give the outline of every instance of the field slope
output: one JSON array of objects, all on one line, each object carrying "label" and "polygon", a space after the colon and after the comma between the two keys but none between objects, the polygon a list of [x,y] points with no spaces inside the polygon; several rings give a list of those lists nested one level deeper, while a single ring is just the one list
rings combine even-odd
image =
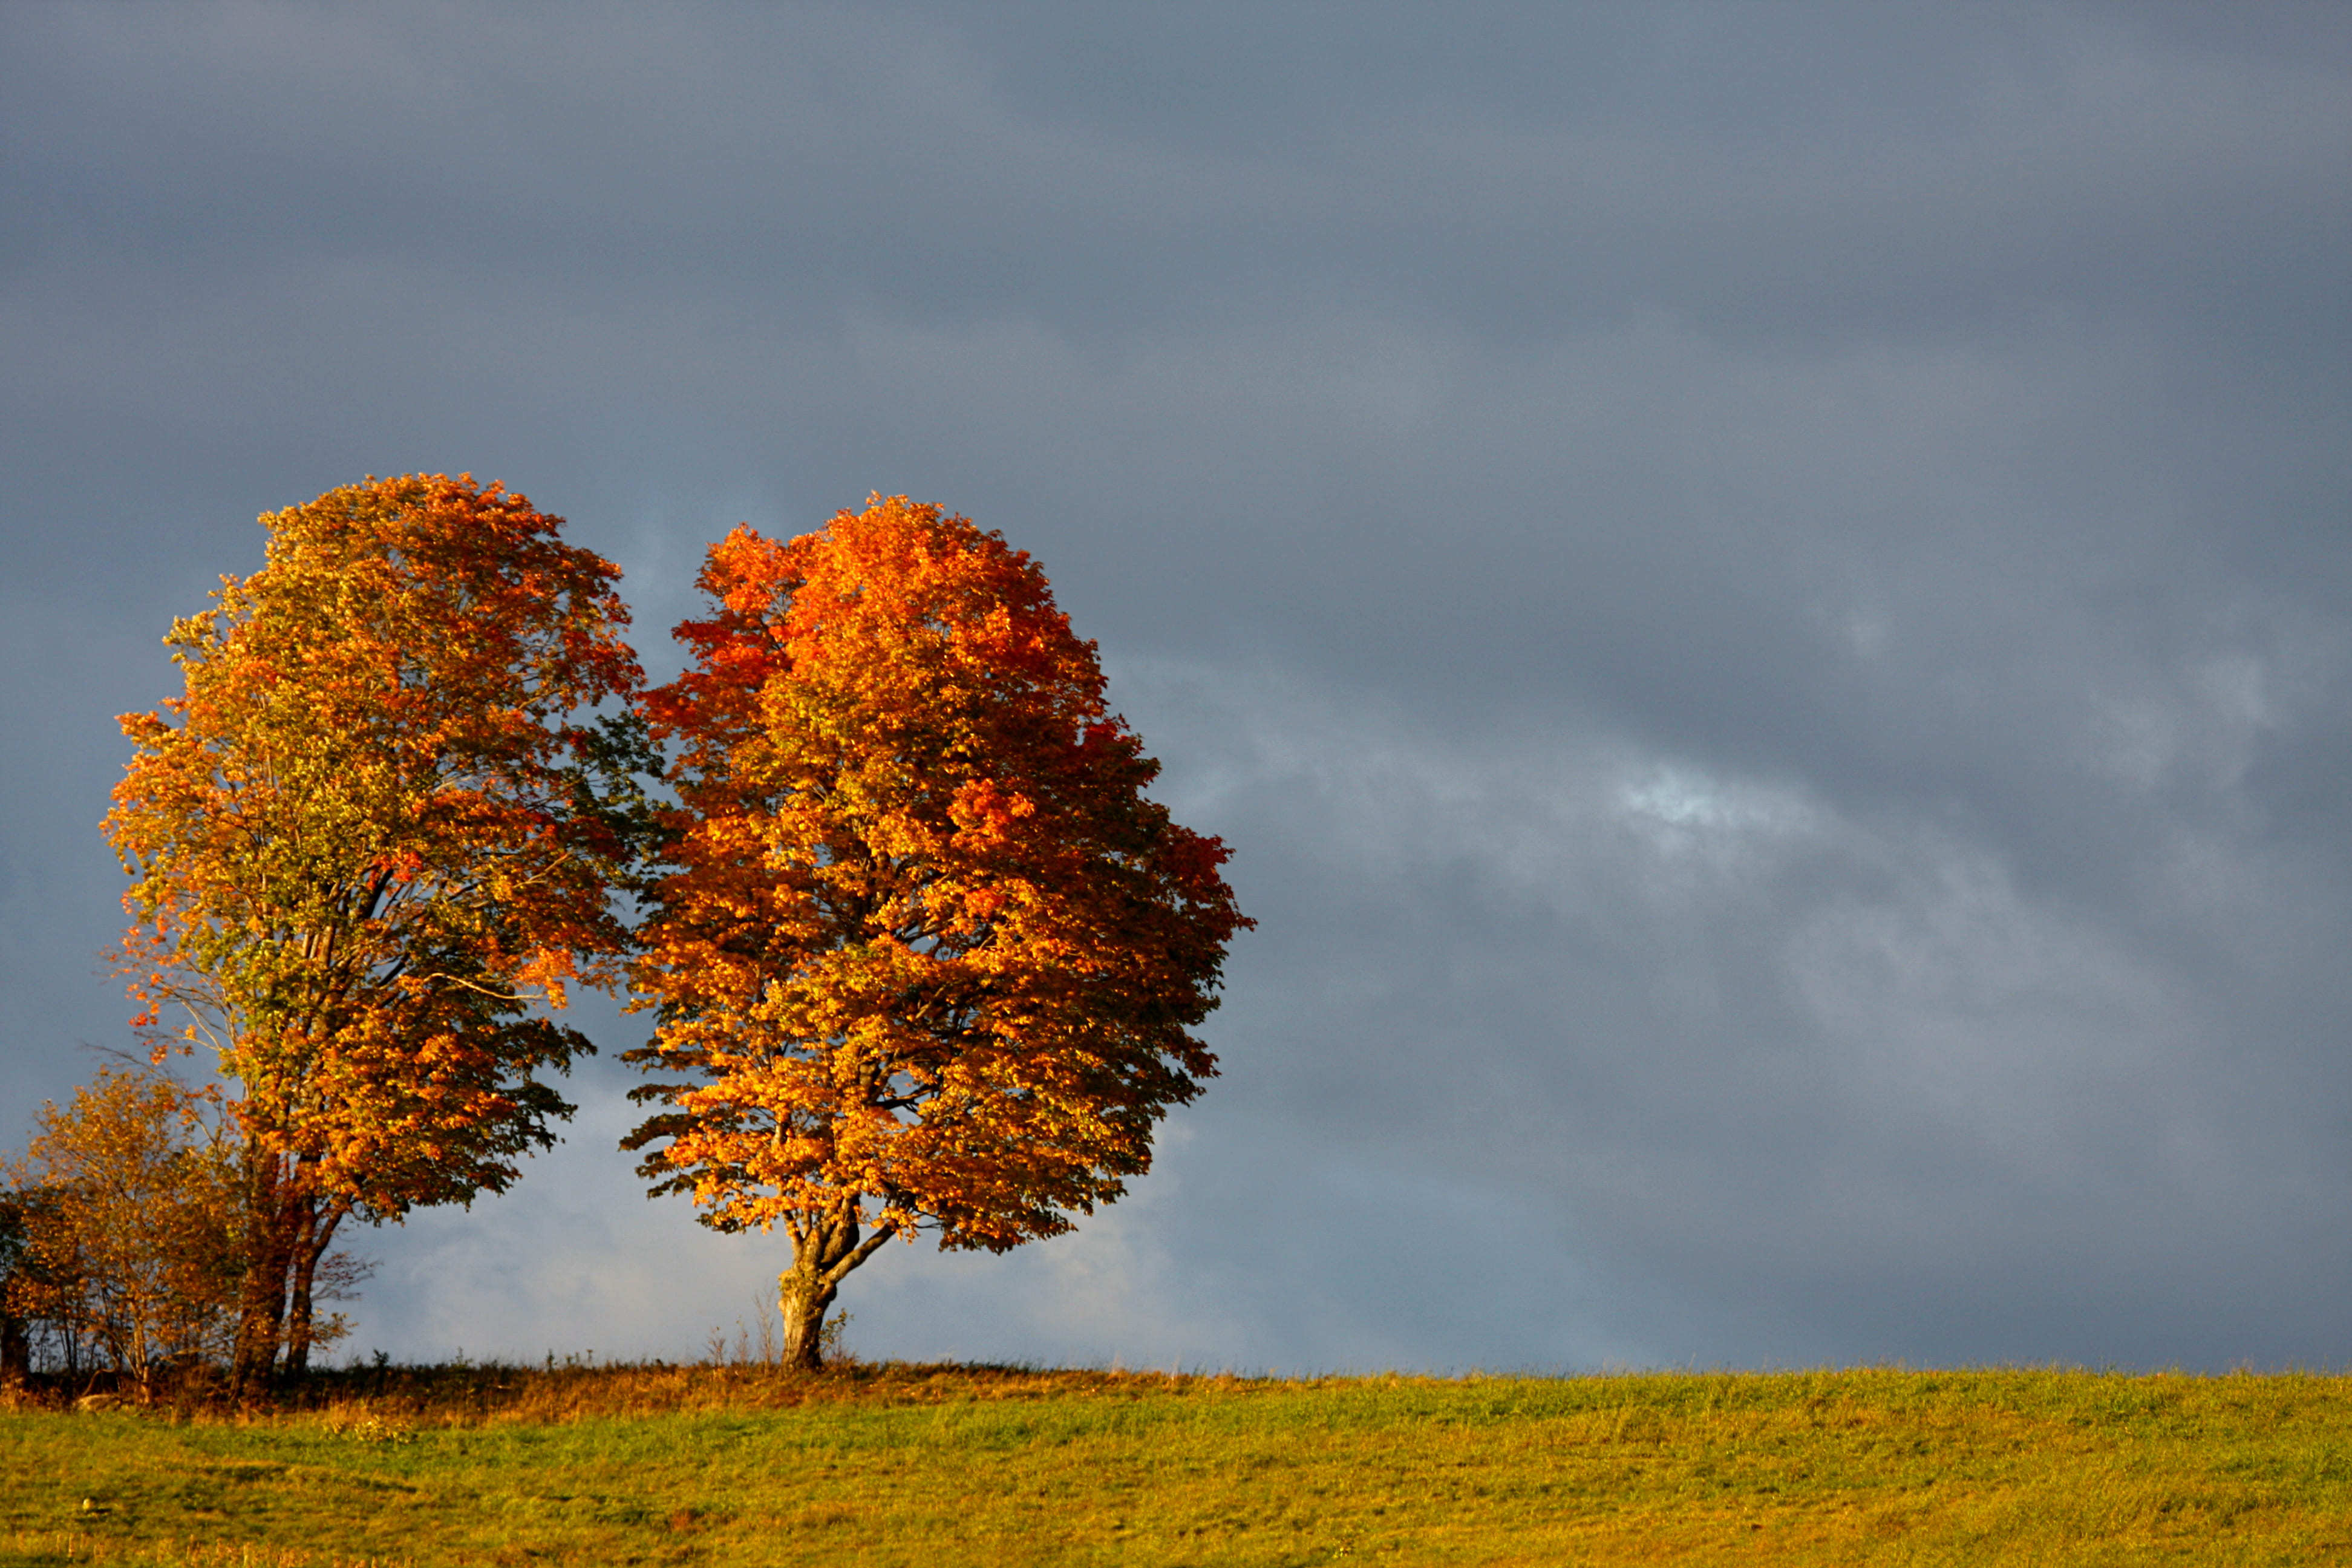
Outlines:
[{"label": "field slope", "polygon": [[0,1565],[77,1562],[332,1565],[341,1563],[1150,1564],[1778,1563],[2206,1564],[2352,1562],[2352,1379],[2303,1374],[2204,1377],[2018,1370],[1279,1380],[885,1366],[802,1379],[764,1368],[463,1368],[335,1373],[304,1408],[260,1415],[20,1409],[0,1415]]}]

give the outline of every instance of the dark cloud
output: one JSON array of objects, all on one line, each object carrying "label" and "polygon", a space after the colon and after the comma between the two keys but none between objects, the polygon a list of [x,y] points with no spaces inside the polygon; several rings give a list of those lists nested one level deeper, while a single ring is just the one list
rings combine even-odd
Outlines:
[{"label": "dark cloud", "polygon": [[[2338,7],[1487,7],[1471,20],[1352,6],[928,8],[14,7],[0,15],[0,388],[9,754],[0,764],[0,1095],[16,1118],[72,1082],[123,1011],[90,957],[111,932],[116,874],[92,828],[121,756],[110,716],[163,695],[162,626],[259,552],[253,516],[368,472],[465,468],[521,487],[625,564],[655,662],[704,542],[739,518],[790,532],[877,489],[947,501],[1038,553],[1160,753],[1181,815],[1228,837],[1254,914],[1214,1034],[1229,1075],[1172,1129],[1161,1171],[1075,1238],[994,1261],[890,1254],[851,1289],[868,1350],[1294,1366],[1851,1359],[2332,1360],[2346,1279],[2352,755],[2352,335],[2341,258],[2352,249],[2352,28]],[[512,1195],[389,1237],[362,1333],[401,1349],[695,1351],[774,1261],[632,1195],[613,1067],[584,1076],[578,1133]],[[677,1314],[674,1279],[704,1280],[712,1305]]]}]

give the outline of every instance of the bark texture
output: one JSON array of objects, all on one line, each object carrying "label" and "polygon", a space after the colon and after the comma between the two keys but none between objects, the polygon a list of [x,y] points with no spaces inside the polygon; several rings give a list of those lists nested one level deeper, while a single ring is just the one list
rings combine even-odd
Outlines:
[{"label": "bark texture", "polygon": [[266,1395],[272,1384],[286,1320],[289,1267],[292,1260],[294,1208],[300,1197],[275,1158],[256,1159],[249,1175],[245,1235],[245,1266],[230,1374],[233,1396],[244,1401]]},{"label": "bark texture", "polygon": [[233,1394],[243,1401],[265,1397],[282,1378],[304,1375],[315,1341],[314,1298],[318,1271],[350,1206],[323,1201],[303,1179],[303,1165],[268,1159],[258,1161],[249,1186],[244,1279],[230,1373]]},{"label": "bark texture", "polygon": [[793,1266],[781,1277],[779,1303],[783,1321],[783,1364],[808,1373],[819,1370],[823,1363],[822,1333],[824,1317],[835,1299],[840,1282],[895,1233],[887,1224],[864,1236],[856,1208],[816,1216],[807,1226],[793,1227]]}]

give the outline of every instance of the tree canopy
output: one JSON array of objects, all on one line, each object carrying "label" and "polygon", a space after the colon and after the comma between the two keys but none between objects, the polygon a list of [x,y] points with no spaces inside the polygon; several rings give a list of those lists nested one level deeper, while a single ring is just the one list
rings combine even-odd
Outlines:
[{"label": "tree canopy", "polygon": [[503,1188],[571,1108],[544,1079],[592,1047],[550,1016],[573,984],[614,985],[630,941],[610,897],[633,865],[621,733],[590,727],[585,711],[641,684],[611,563],[560,540],[561,520],[467,476],[415,475],[351,485],[260,520],[269,535],[262,569],[224,581],[212,606],[171,628],[184,694],[121,721],[136,749],[105,826],[131,878],[124,961],[142,1025],[173,1046],[212,1047],[244,1153],[248,1268],[236,1355],[241,1384],[308,1356],[312,1273],[345,1215],[381,1219]]},{"label": "tree canopy", "polygon": [[1155,1124],[1215,1073],[1215,1058],[1191,1031],[1213,1008],[1226,942],[1246,921],[1221,875],[1224,846],[1179,825],[1145,792],[1159,770],[1124,720],[1108,710],[1095,645],[1076,637],[1036,563],[1001,538],[937,507],[880,497],[788,543],[740,527],[711,549],[700,579],[710,610],[677,628],[691,665],[644,702],[656,733],[676,744],[669,847],[652,889],[635,985],[659,1017],[656,1039],[630,1058],[665,1079],[636,1092],[665,1106],[629,1138],[656,1191],[688,1192],[718,1229],[785,1227],[794,1250],[782,1289],[788,1357],[814,1366],[824,1313],[842,1279],[890,1236],[934,1232],[941,1247],[998,1250],[1064,1231],[1149,1168]]},{"label": "tree canopy", "polygon": [[0,1245],[0,1321],[14,1331],[0,1351],[0,1378],[29,1365],[29,1331],[45,1331],[58,1364],[69,1372],[107,1365],[150,1399],[157,1375],[176,1365],[216,1360],[229,1347],[239,1289],[238,1206],[235,1165],[203,1114],[209,1103],[165,1074],[143,1066],[104,1068],[61,1110],[52,1102],[37,1113],[37,1131],[0,1192],[0,1206],[13,1246]]}]

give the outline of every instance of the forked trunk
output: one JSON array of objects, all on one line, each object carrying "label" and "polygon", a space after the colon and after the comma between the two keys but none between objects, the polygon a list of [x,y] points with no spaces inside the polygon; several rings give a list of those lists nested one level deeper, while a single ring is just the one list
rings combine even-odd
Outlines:
[{"label": "forked trunk", "polygon": [[308,1186],[301,1163],[287,1165],[265,1155],[249,1180],[244,1240],[245,1253],[238,1323],[230,1370],[234,1397],[247,1401],[266,1395],[280,1373],[298,1375],[305,1372],[313,1336],[312,1299],[316,1272],[345,1211],[324,1205]]},{"label": "forked trunk", "polygon": [[241,1401],[257,1398],[268,1390],[284,1332],[289,1268],[293,1259],[293,1196],[276,1160],[264,1156],[250,1175],[244,1236],[244,1267],[237,1326],[230,1372],[233,1395]]},{"label": "forked trunk", "polygon": [[779,1301],[783,1321],[782,1358],[784,1365],[806,1372],[818,1371],[823,1362],[822,1333],[825,1314],[835,1298],[840,1282],[894,1233],[887,1225],[862,1237],[857,1208],[853,1205],[840,1212],[813,1216],[805,1226],[793,1226],[793,1266],[781,1277]]},{"label": "forked trunk", "polygon": [[289,1376],[298,1378],[307,1373],[309,1356],[314,1342],[314,1296],[317,1270],[343,1216],[341,1210],[331,1210],[323,1214],[306,1214],[299,1240],[293,1251],[287,1327],[285,1369]]},{"label": "forked trunk", "polygon": [[807,1372],[818,1371],[822,1364],[822,1332],[824,1317],[837,1293],[835,1287],[822,1285],[795,1269],[781,1277],[780,1305],[783,1321],[782,1361],[785,1366]]},{"label": "forked trunk", "polygon": [[287,1249],[278,1237],[266,1235],[257,1238],[257,1246],[247,1260],[239,1303],[239,1316],[231,1369],[232,1390],[238,1400],[258,1397],[268,1389],[282,1339],[287,1296]]}]

